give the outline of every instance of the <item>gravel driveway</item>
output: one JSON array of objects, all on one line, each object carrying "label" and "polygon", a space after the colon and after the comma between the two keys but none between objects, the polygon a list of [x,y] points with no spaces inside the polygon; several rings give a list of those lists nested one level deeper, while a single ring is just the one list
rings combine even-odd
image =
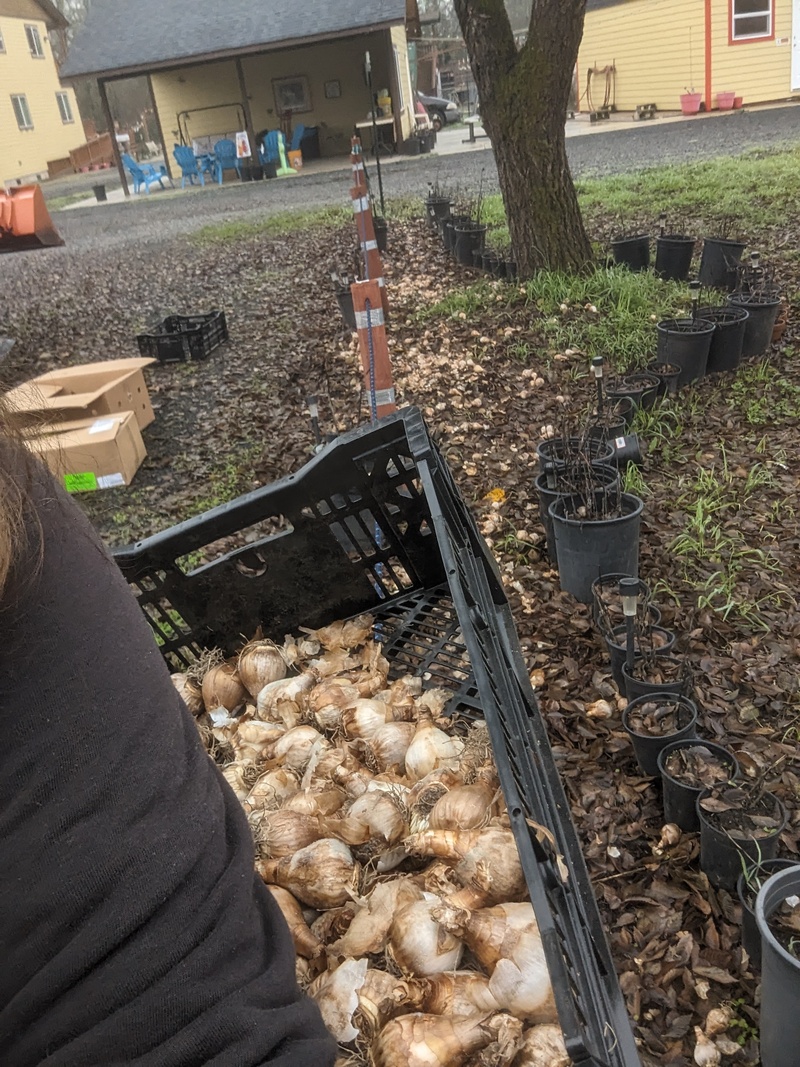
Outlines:
[{"label": "gravel driveway", "polygon": [[[298,180],[235,185],[189,190],[181,196],[160,197],[157,193],[123,204],[55,212],[54,217],[69,246],[62,255],[132,243],[161,243],[211,223],[234,218],[263,217],[264,213],[329,205],[345,205],[349,199],[350,173],[347,167],[340,171],[306,176]],[[800,107],[790,106],[729,113],[675,123],[621,123],[607,130],[569,138],[566,146],[575,177],[629,172],[649,167],[736,154],[753,147],[769,147],[800,139]],[[483,175],[485,189],[497,188],[496,170],[490,149],[459,154],[410,158],[383,168],[386,197],[421,197],[429,181],[437,179],[447,184],[477,189]],[[0,259],[0,278],[17,267]]]}]

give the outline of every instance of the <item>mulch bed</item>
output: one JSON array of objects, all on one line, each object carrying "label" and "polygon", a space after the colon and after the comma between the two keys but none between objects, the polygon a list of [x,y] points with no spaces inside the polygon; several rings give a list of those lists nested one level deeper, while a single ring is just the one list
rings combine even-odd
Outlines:
[{"label": "mulch bed", "polygon": [[[392,304],[391,346],[401,402],[419,404],[499,561],[527,663],[562,774],[645,1064],[682,1066],[692,1061],[695,1027],[719,1003],[733,1004],[734,1022],[727,1035],[741,1046],[722,1063],[757,1064],[758,982],[741,949],[738,903],[730,893],[712,889],[698,866],[698,836],[689,832],[663,842],[660,785],[641,776],[620,719],[624,703],[611,680],[604,646],[587,608],[560,591],[557,573],[547,559],[535,492],[536,446],[548,424],[558,427],[592,398],[585,354],[552,350],[542,334],[540,315],[513,284],[498,283],[487,309],[464,317],[423,319],[418,311],[475,276],[450,265],[421,221],[392,225],[386,277]],[[797,858],[800,833],[797,691],[800,644],[800,527],[795,507],[800,458],[794,413],[754,423],[726,385],[705,379],[675,400],[683,429],[667,463],[662,448],[651,447],[643,472],[648,488],[642,529],[641,572],[663,613],[662,625],[681,634],[680,652],[691,660],[701,736],[733,748],[745,773],[781,797],[791,814],[778,854]],[[80,501],[111,542],[135,539],[186,517],[206,502],[211,482],[220,489],[220,456],[231,459],[230,495],[292,472],[310,458],[313,446],[305,398],[319,393],[325,430],[341,431],[366,419],[355,340],[342,328],[329,278],[330,271],[352,269],[352,234],[322,230],[277,240],[257,240],[215,250],[177,249],[164,302],[182,312],[220,306],[227,310],[233,341],[201,365],[153,370],[151,377],[158,421],[147,433],[149,458],[130,490],[114,490]],[[759,607],[743,616],[733,607],[726,615],[699,600],[697,585],[727,563],[712,552],[690,572],[682,569],[669,546],[687,523],[678,482],[720,463],[723,444],[730,486],[744,485],[755,462],[771,476],[724,517],[735,543],[764,549],[773,570],[743,555],[735,594]],[[29,315],[19,349],[18,377],[59,364],[133,353],[130,340],[140,324],[131,308],[149,292],[143,264],[126,274],[127,295],[97,293],[94,328],[79,339],[68,330],[56,347],[53,317],[44,333]],[[795,326],[791,318],[783,346],[768,356],[791,384],[800,385],[792,345]],[[65,281],[60,312],[65,324],[80,301],[77,283]],[[542,355],[534,364],[515,355],[522,340]]]}]

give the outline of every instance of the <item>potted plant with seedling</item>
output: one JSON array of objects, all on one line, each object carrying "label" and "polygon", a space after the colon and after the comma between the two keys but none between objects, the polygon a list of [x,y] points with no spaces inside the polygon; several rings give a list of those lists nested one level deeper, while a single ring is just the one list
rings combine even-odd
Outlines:
[{"label": "potted plant with seedling", "polygon": [[771,343],[773,331],[781,305],[780,287],[775,283],[771,268],[762,266],[758,252],[751,252],[749,264],[739,270],[739,284],[737,290],[728,296],[728,302],[731,307],[748,311],[748,317],[745,323],[741,357],[748,358],[763,354]]},{"label": "potted plant with seedling", "polygon": [[730,216],[723,220],[718,236],[704,238],[699,274],[699,280],[705,288],[717,288],[729,291],[735,288],[742,254],[746,245],[745,241],[730,236],[733,221]]},{"label": "potted plant with seedling", "polygon": [[[612,677],[621,691],[625,685],[621,669],[626,662],[631,670],[635,660],[645,653],[654,651],[667,652],[674,646],[675,634],[659,626],[650,610],[650,605],[640,596],[641,584],[638,578],[623,576],[618,583],[618,607],[611,601],[606,587],[599,596],[597,582],[592,582],[592,596],[598,615],[598,625],[609,653]],[[620,609],[622,618],[617,614]]]},{"label": "potted plant with seedling", "polygon": [[756,860],[751,863],[742,857],[742,871],[737,881],[737,893],[742,909],[742,946],[748,954],[752,968],[758,970],[761,966],[761,937],[756,920],[755,910],[758,894],[766,881],[776,872],[796,866],[797,860],[778,858],[766,859],[757,854]]},{"label": "potted plant with seedling", "polygon": [[692,676],[689,664],[685,656],[677,655],[671,648],[662,650],[655,646],[649,647],[643,644],[639,649],[640,655],[635,658],[633,664],[629,666],[626,660],[623,664],[621,670],[626,697],[631,701],[638,697],[655,693],[670,693],[688,696],[692,689]]},{"label": "potted plant with seedling", "polygon": [[699,739],[688,739],[674,742],[664,748],[658,758],[658,767],[662,782],[665,823],[677,824],[683,831],[699,832],[699,821],[696,808],[697,799],[703,791],[736,778],[739,772],[739,766],[735,756],[721,745]]},{"label": "potted plant with seedling", "polygon": [[764,1067],[796,1067],[800,1043],[800,1013],[797,1009],[800,1002],[800,865],[772,874],[761,887],[756,900],[756,919],[761,937],[762,964],[760,1023],[761,1061]]},{"label": "potted plant with seedling", "polygon": [[700,824],[700,865],[712,884],[730,890],[734,889],[744,860],[771,859],[775,857],[779,838],[787,819],[785,808],[776,796],[765,789],[763,776],[753,782],[736,782],[719,785],[703,792],[697,800],[697,811]]},{"label": "potted plant with seedling", "polygon": [[[607,390],[604,374],[604,359],[600,355],[592,359],[592,371],[595,379],[596,393],[595,408],[591,415],[591,423],[588,435],[597,441],[613,446],[613,463],[618,467],[626,466],[629,462],[641,464],[641,449],[637,435],[629,433],[629,428],[638,406],[632,394],[624,392],[620,395],[611,395]],[[645,390],[646,383],[633,382],[630,389],[635,392],[640,389]],[[640,399],[642,393],[637,393]]]},{"label": "potted plant with seedling", "polygon": [[540,442],[536,449],[541,469],[535,480],[541,520],[545,530],[547,553],[552,562],[557,563],[557,552],[554,528],[549,509],[554,502],[563,497],[572,497],[588,488],[600,490],[619,487],[619,473],[611,464],[613,457],[613,446],[585,435],[581,436],[566,434],[561,437],[553,437]]},{"label": "potted plant with seedling", "polygon": [[453,249],[455,257],[462,265],[470,267],[474,265],[474,251],[483,251],[487,226],[482,221],[483,195],[482,196],[483,180],[482,176],[477,201],[468,213],[468,220],[463,220],[455,225],[455,239]]},{"label": "potted plant with seedling", "polygon": [[694,738],[697,720],[697,709],[695,703],[687,697],[674,693],[658,692],[639,697],[630,701],[622,716],[622,725],[630,737],[638,763],[643,774],[652,777],[659,776],[658,758],[666,746],[686,738]]},{"label": "potted plant with seedling", "polygon": [[700,317],[698,313],[698,301],[700,286],[699,281],[691,281],[689,285],[692,311],[690,317],[663,320],[657,324],[658,341],[657,350],[657,362],[680,366],[681,370],[678,380],[680,386],[700,379],[705,375],[711,341],[715,327],[713,323]]},{"label": "potted plant with seedling", "polygon": [[449,192],[439,183],[438,179],[434,182],[428,184],[428,194],[425,201],[426,214],[430,230],[437,230],[439,221],[450,216],[452,204],[452,198]]},{"label": "potted plant with seedling", "polygon": [[612,237],[611,244],[612,253],[615,263],[636,272],[647,270],[650,262],[650,238],[649,234],[639,232],[628,233],[622,219],[616,236]]},{"label": "potted plant with seedling", "polygon": [[561,497],[550,505],[549,513],[553,522],[561,588],[583,603],[592,603],[592,582],[600,574],[616,571],[636,576],[638,572],[639,538],[643,501],[635,495],[623,492],[619,484],[600,488],[588,481],[573,495]]},{"label": "potted plant with seedling", "polygon": [[656,239],[656,248],[655,271],[661,277],[668,280],[683,281],[688,278],[695,246],[696,238],[677,231],[667,231],[667,214],[662,212],[659,219],[660,231]]},{"label": "potted plant with seedling", "polygon": [[[598,576],[592,584],[593,610],[593,618],[604,638],[626,622],[620,590],[620,580],[632,576],[620,573],[612,573]],[[636,618],[637,622],[648,622],[652,625],[658,625],[661,619],[661,613],[657,605],[652,602],[649,586],[643,579],[636,579],[638,588]]]},{"label": "potted plant with seedling", "polygon": [[685,88],[680,97],[681,110],[684,115],[694,115],[699,113],[702,101],[702,94],[695,91],[694,87],[690,88]]}]

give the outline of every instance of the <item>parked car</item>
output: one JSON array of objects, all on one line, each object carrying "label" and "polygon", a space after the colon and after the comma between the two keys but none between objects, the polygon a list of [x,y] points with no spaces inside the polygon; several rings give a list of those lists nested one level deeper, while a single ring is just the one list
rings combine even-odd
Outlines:
[{"label": "parked car", "polygon": [[435,130],[439,131],[446,125],[461,121],[462,117],[461,110],[457,104],[452,101],[439,97],[429,96],[418,91],[417,97],[427,110]]}]

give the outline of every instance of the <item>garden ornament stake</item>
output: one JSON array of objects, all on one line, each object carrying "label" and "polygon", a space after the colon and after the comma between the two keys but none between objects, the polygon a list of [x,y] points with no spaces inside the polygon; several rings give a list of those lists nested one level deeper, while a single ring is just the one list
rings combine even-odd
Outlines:
[{"label": "garden ornament stake", "polygon": [[320,429],[318,400],[315,395],[307,397],[306,402],[310,418],[315,441],[317,448],[323,444],[323,441]]},{"label": "garden ornament stake", "polygon": [[659,217],[660,229],[660,236],[664,238],[666,231],[666,226],[667,216],[666,212],[662,212]]},{"label": "garden ornament stake", "polygon": [[700,282],[696,280],[689,281],[689,288],[692,306],[692,321],[697,320],[697,315],[700,289],[701,287]]},{"label": "garden ornament stake", "polygon": [[592,370],[596,380],[597,396],[597,403],[598,417],[602,417],[603,413],[603,372],[604,360],[602,356],[592,358]]},{"label": "garden ornament stake", "polygon": [[626,628],[626,662],[628,670],[632,676],[634,664],[634,625],[638,608],[638,599],[640,587],[640,583],[637,578],[628,577],[620,579],[619,590],[622,601],[622,605]]}]

